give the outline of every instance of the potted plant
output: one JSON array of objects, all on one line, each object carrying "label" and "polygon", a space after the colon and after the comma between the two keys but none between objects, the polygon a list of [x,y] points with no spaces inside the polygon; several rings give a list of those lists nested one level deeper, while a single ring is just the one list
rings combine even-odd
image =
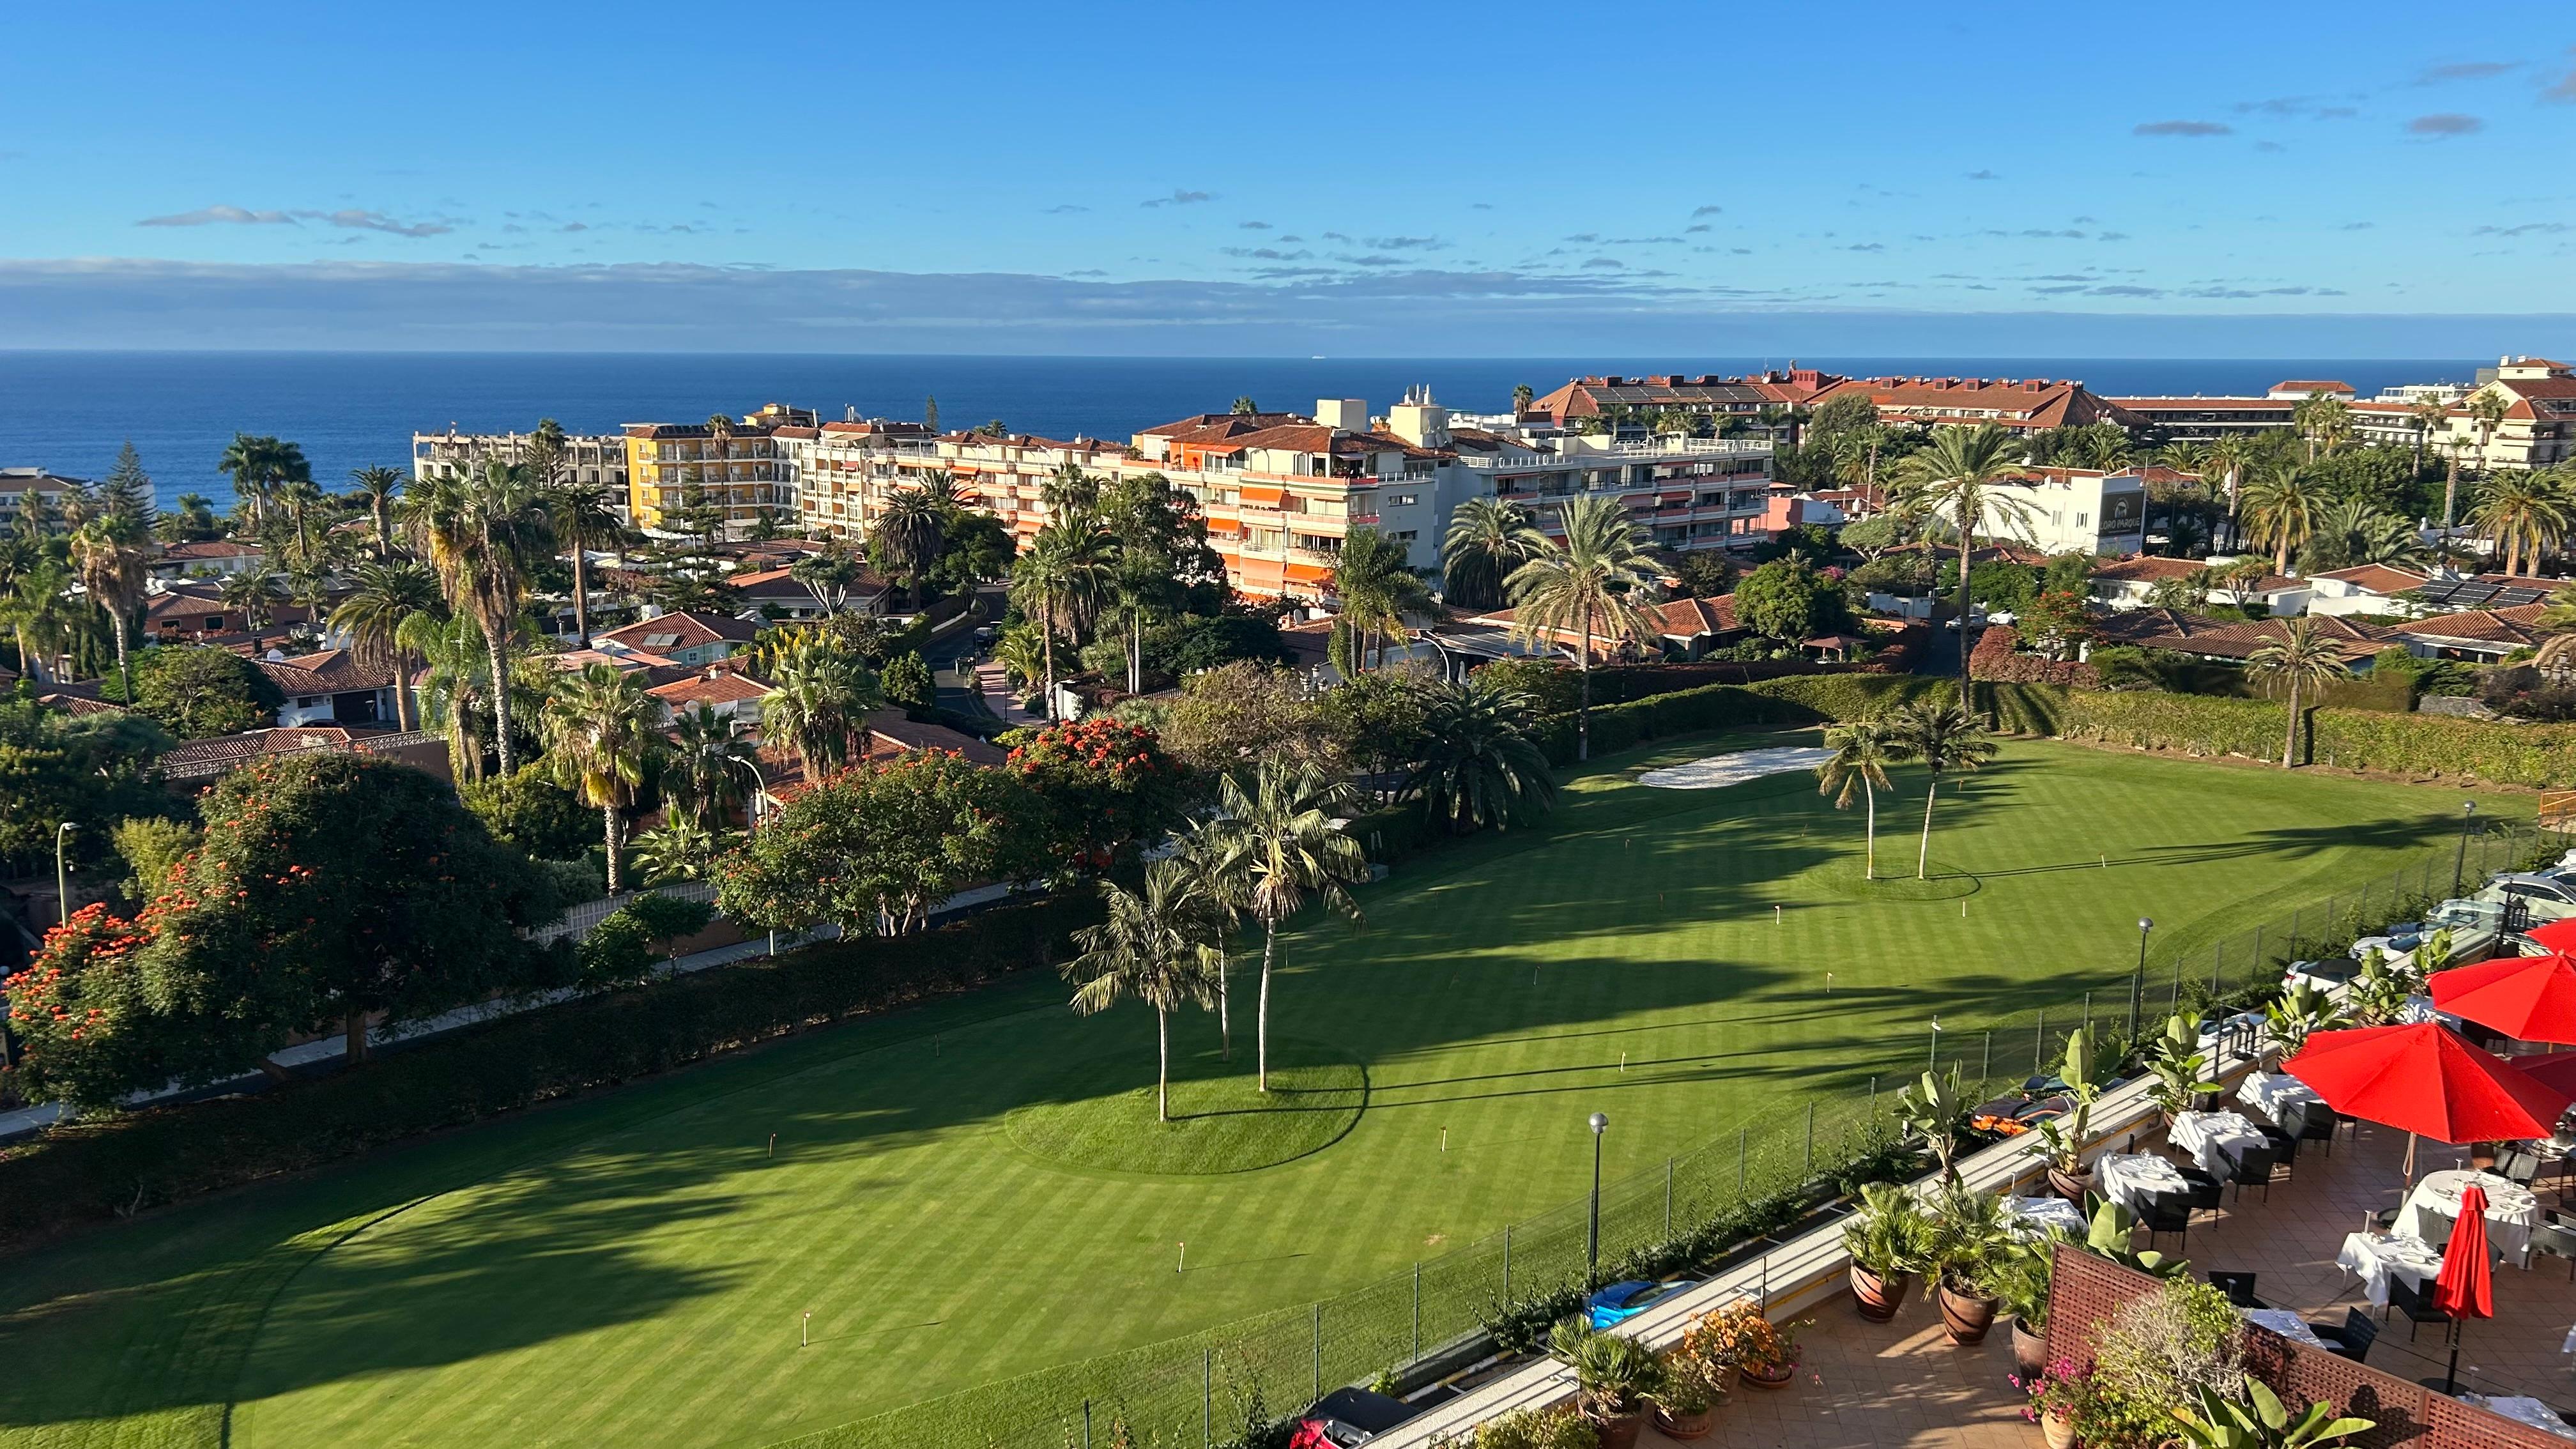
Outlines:
[{"label": "potted plant", "polygon": [[2202,1106],[2201,1098],[2221,1091],[2222,1084],[2208,1078],[2209,1058],[2198,1050],[2199,1021],[2196,1016],[2177,1015],[2169,1019],[2164,1034],[2147,1064],[2157,1081],[2149,1090],[2149,1100],[2160,1109],[2168,1127],[2180,1113]]},{"label": "potted plant", "polygon": [[1597,1428],[1569,1405],[1549,1408],[1518,1410],[1487,1421],[1475,1429],[1472,1441],[1474,1449],[1600,1449],[1601,1439]]},{"label": "potted plant", "polygon": [[2278,1000],[2265,1006],[2263,1070],[2273,1070],[2280,1059],[2297,1054],[2311,1033],[2340,1028],[2346,1024],[2335,1001],[2304,978],[2290,985]]},{"label": "potted plant", "polygon": [[1772,1323],[1754,1299],[1742,1298],[1703,1317],[1684,1339],[1686,1348],[1696,1344],[1699,1350],[1722,1362],[1731,1363],[1744,1381],[1757,1387],[1777,1389],[1792,1381],[1797,1363],[1796,1338],[1786,1327]]},{"label": "potted plant", "polygon": [[2090,1373],[2067,1358],[2060,1358],[2035,1374],[2021,1375],[2014,1381],[2030,1398],[2023,1411],[2026,1418],[2040,1426],[2048,1449],[2073,1449],[2095,1403],[2095,1393]]},{"label": "potted plant", "polygon": [[1869,1183],[1861,1189],[1862,1205],[1843,1223],[1842,1240],[1850,1259],[1849,1278],[1855,1304],[1862,1317],[1874,1322],[1892,1321],[1907,1293],[1914,1273],[1920,1270],[1927,1225],[1922,1208],[1911,1192],[1898,1183]]},{"label": "potted plant", "polygon": [[1936,1283],[1945,1330],[1956,1346],[1980,1343],[1991,1328],[1999,1303],[1984,1285],[1990,1263],[2012,1243],[2009,1211],[2000,1196],[1969,1189],[1954,1182],[1946,1184],[1934,1193],[1928,1209],[1929,1226],[1925,1254],[1927,1276]]},{"label": "potted plant", "polygon": [[2260,1379],[2248,1376],[2245,1381],[2247,1402],[2239,1402],[2203,1386],[2189,1406],[2175,1410],[2175,1423],[2192,1449],[2308,1449],[2376,1428],[2376,1420],[2354,1417],[2335,1417],[2331,1403],[2314,1403],[2294,1419],[2276,1393]]},{"label": "potted plant", "polygon": [[2081,1155],[2089,1136],[2090,1113],[2101,1092],[2094,1079],[2093,1047],[2089,1030],[2081,1029],[2069,1035],[2059,1077],[2073,1106],[2064,1116],[2034,1123],[2035,1144],[2031,1151],[2045,1161],[2051,1189],[2066,1200],[2080,1204],[2094,1185],[2094,1177]]},{"label": "potted plant", "polygon": [[1949,1183],[1957,1180],[1954,1164],[1965,1114],[1958,1100],[1958,1067],[1954,1062],[1946,1079],[1930,1071],[1923,1073],[1918,1084],[1904,1089],[1899,1098],[1899,1120],[1904,1131],[1921,1136],[1936,1162],[1941,1180]]},{"label": "potted plant", "polygon": [[1650,1413],[1649,1395],[1660,1384],[1661,1364],[1643,1344],[1627,1336],[1593,1329],[1586,1318],[1576,1317],[1561,1321],[1550,1331],[1550,1352],[1575,1370],[1578,1410],[1599,1429],[1601,1449],[1631,1449],[1642,1433]]},{"label": "potted plant", "polygon": [[2036,1243],[2010,1242],[1990,1259],[1982,1283],[1998,1302],[2000,1312],[2008,1317],[2013,1355],[2020,1379],[2034,1379],[2046,1367],[2045,1327],[2053,1274],[2051,1251],[2056,1238],[2052,1236]]},{"label": "potted plant", "polygon": [[1686,1339],[1684,1347],[1665,1359],[1661,1383],[1651,1393],[1656,1428],[1666,1437],[1678,1441],[1695,1441],[1706,1437],[1714,1431],[1715,1410],[1723,1404],[1731,1377],[1729,1365],[1689,1351]]}]

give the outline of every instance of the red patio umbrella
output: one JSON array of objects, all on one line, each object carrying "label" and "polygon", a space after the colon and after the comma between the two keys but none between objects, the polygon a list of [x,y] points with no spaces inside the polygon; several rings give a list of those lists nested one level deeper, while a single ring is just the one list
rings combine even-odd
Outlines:
[{"label": "red patio umbrella", "polygon": [[2576,1097],[2576,1051],[2564,1051],[2515,1059],[2513,1064],[2527,1076],[2549,1090]]},{"label": "red patio umbrella", "polygon": [[2530,939],[2548,949],[2555,951],[2576,953],[2576,917],[2569,917],[2532,927],[2523,933]]},{"label": "red patio umbrella", "polygon": [[2444,1011],[2498,1030],[2517,1040],[2576,1044],[2576,960],[2562,950],[2535,957],[2508,957],[2438,972],[2430,980],[2431,999]]},{"label": "red patio umbrella", "polygon": [[2453,1144],[2548,1137],[2572,1095],[2544,1085],[2437,1022],[2314,1033],[2282,1068],[2314,1090],[2336,1111]]},{"label": "red patio umbrella", "polygon": [[2492,1318],[2491,1267],[2485,1219],[2488,1200],[2483,1188],[2471,1180],[2462,1191],[2459,1215],[2445,1251],[2433,1298],[2435,1306],[2453,1320],[2449,1330],[2451,1357],[2443,1392],[2450,1393],[2456,1377],[2461,1322],[2469,1317]]}]

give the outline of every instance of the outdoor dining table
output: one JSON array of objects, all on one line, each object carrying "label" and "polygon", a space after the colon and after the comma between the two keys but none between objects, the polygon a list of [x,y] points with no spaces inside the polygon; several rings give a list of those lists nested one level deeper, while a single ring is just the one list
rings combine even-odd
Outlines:
[{"label": "outdoor dining table", "polygon": [[2285,1110],[2323,1101],[2314,1090],[2286,1073],[2253,1072],[2247,1075],[2236,1094],[2237,1100],[2277,1125],[2288,1126],[2280,1119]]},{"label": "outdoor dining table", "polygon": [[2442,1251],[2417,1238],[2356,1232],[2347,1235],[2336,1261],[2338,1265],[2362,1279],[2367,1300],[2376,1307],[2389,1305],[2392,1278],[2402,1278],[2418,1291],[2439,1276],[2442,1265]]},{"label": "outdoor dining table", "polygon": [[2232,1111],[2184,1112],[2177,1115],[2167,1137],[2173,1145],[2191,1153],[2196,1164],[2205,1172],[2224,1175],[2230,1171],[2230,1162],[2241,1157],[2247,1149],[2266,1147],[2268,1140],[2244,1115]]},{"label": "outdoor dining table", "polygon": [[2061,1229],[2074,1238],[2082,1240],[2089,1228],[2080,1210],[2064,1198],[2053,1196],[2011,1197],[2006,1204],[2015,1231],[2031,1237],[2043,1236],[2051,1229]]},{"label": "outdoor dining table", "polygon": [[2473,1181],[2485,1191],[2489,1205],[2485,1213],[2491,1243],[2497,1254],[2527,1265],[2531,1230],[2541,1220],[2538,1199],[2528,1188],[2495,1174],[2463,1170],[2449,1170],[2428,1174],[2406,1197],[2394,1225],[2397,1233],[2415,1236],[2431,1244],[2446,1241],[2459,1208],[2462,1190]]},{"label": "outdoor dining table", "polygon": [[2243,1308],[2239,1311],[2248,1322],[2266,1328],[2294,1342],[2321,1349],[2327,1347],[2310,1326],[2298,1313],[2285,1309],[2255,1308]]},{"label": "outdoor dining table", "polygon": [[2103,1195],[2133,1212],[2144,1214],[2151,1197],[2186,1194],[2190,1186],[2170,1161],[2153,1154],[2111,1154],[2101,1157],[2095,1164],[2097,1183]]},{"label": "outdoor dining table", "polygon": [[2475,1394],[2461,1394],[2461,1402],[2481,1407],[2499,1415],[2568,1439],[2576,1439],[2576,1426],[2572,1426],[2541,1400],[2526,1396],[2490,1396]]}]

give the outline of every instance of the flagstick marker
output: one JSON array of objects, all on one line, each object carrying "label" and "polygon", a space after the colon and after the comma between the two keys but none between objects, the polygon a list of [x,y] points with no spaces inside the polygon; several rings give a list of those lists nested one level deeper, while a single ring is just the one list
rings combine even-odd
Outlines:
[{"label": "flagstick marker", "polygon": [[800,1320],[800,1349],[809,1346],[810,1340],[810,1321],[812,1314],[812,1310],[805,1310]]},{"label": "flagstick marker", "polygon": [[1626,1062],[1627,1052],[1623,1050],[1620,1059],[1619,1071],[1624,1074]]},{"label": "flagstick marker", "polygon": [[1176,1264],[1176,1275],[1185,1273],[1186,1255],[1186,1241],[1179,1241],[1179,1258]]},{"label": "flagstick marker", "polygon": [[1440,1151],[1445,1154],[1449,1132],[1448,1127],[1444,1126],[1441,1128],[1440,1147]]},{"label": "flagstick marker", "polygon": [[1775,927],[1782,924],[1782,907],[1776,903],[1774,908],[1775,920]]},{"label": "flagstick marker", "polygon": [[774,1132],[769,1134],[768,1147],[768,1156],[774,1159],[777,1134]]},{"label": "flagstick marker", "polygon": [[1834,973],[1830,971],[1825,973],[1825,994],[1830,995]]}]

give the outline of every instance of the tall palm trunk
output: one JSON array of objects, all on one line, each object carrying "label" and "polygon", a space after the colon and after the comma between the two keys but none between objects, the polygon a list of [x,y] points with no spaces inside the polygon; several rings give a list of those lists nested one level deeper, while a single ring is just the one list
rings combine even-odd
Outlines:
[{"label": "tall palm trunk", "polygon": [[587,620],[587,598],[586,551],[580,538],[576,536],[572,542],[572,557],[574,590],[573,597],[579,646],[586,649],[591,644]]},{"label": "tall palm trunk", "polygon": [[344,1058],[347,1064],[353,1066],[363,1063],[367,1059],[368,1044],[367,1040],[366,1013],[360,1009],[351,1009],[344,1018]]},{"label": "tall palm trunk", "polygon": [[1054,692],[1055,674],[1053,662],[1053,642],[1054,626],[1053,609],[1045,610],[1046,617],[1041,621],[1044,632],[1042,640],[1043,660],[1044,714],[1047,719],[1052,720],[1056,718],[1056,697]]},{"label": "tall palm trunk", "polygon": [[111,608],[109,612],[113,639],[123,690],[123,699],[129,708],[133,706],[135,686],[125,617],[122,612]]},{"label": "tall palm trunk", "polygon": [[1228,948],[1220,947],[1220,968],[1218,978],[1218,1006],[1220,1021],[1222,1060],[1231,1061],[1231,1049],[1229,995],[1231,952]]},{"label": "tall palm trunk", "polygon": [[1590,700],[1591,628],[1592,613],[1588,602],[1579,611],[1580,633],[1578,644],[1578,657],[1580,680],[1580,690],[1578,714],[1578,761],[1589,761],[1588,717]]},{"label": "tall palm trunk", "polygon": [[1972,710],[1969,672],[1971,585],[1970,577],[1973,531],[1969,524],[1971,499],[1963,495],[1959,507],[1960,526],[1959,563],[1961,572],[1956,603],[1958,630],[1958,660],[1960,676],[1960,707],[1964,710]]},{"label": "tall palm trunk", "polygon": [[1128,689],[1130,694],[1141,694],[1141,614],[1131,611],[1130,618],[1128,658]]},{"label": "tall palm trunk", "polygon": [[12,626],[19,660],[22,670],[30,679],[44,683],[49,677],[33,651],[26,630],[21,626]]},{"label": "tall palm trunk", "polygon": [[487,622],[484,630],[491,676],[492,704],[495,726],[495,741],[500,775],[505,778],[514,772],[514,753],[510,735],[509,688],[504,632]]},{"label": "tall palm trunk", "polygon": [[1918,880],[1928,880],[1928,843],[1937,791],[1938,776],[1934,774],[1930,777],[1927,787],[1926,806],[1918,855]]},{"label": "tall palm trunk", "polygon": [[1864,778],[1865,810],[1865,881],[1874,880],[1874,854],[1875,808],[1874,790]]},{"label": "tall palm trunk", "polygon": [[1168,1122],[1168,1012],[1157,1006],[1158,1064],[1158,1121]]},{"label": "tall palm trunk", "polygon": [[1277,922],[1265,917],[1265,937],[1258,994],[1256,1034],[1257,1090],[1267,1093],[1267,1031],[1271,976],[1276,954]]},{"label": "tall palm trunk", "polygon": [[608,894],[613,897],[619,893],[621,882],[619,839],[619,821],[617,807],[613,805],[602,806],[607,865],[606,869]]},{"label": "tall palm trunk", "polygon": [[2454,524],[2456,498],[2460,467],[2459,453],[2456,447],[2452,451],[2447,471],[2442,518],[2442,525],[2446,535]]},{"label": "tall palm trunk", "polygon": [[2295,768],[2294,764],[2300,716],[2301,692],[2299,679],[2294,674],[2290,681],[2290,691],[2288,703],[2288,716],[2282,765],[2285,770]]},{"label": "tall palm trunk", "polygon": [[398,730],[407,734],[415,728],[416,708],[412,693],[412,674],[408,651],[398,647],[393,650],[394,673],[393,691]]}]

